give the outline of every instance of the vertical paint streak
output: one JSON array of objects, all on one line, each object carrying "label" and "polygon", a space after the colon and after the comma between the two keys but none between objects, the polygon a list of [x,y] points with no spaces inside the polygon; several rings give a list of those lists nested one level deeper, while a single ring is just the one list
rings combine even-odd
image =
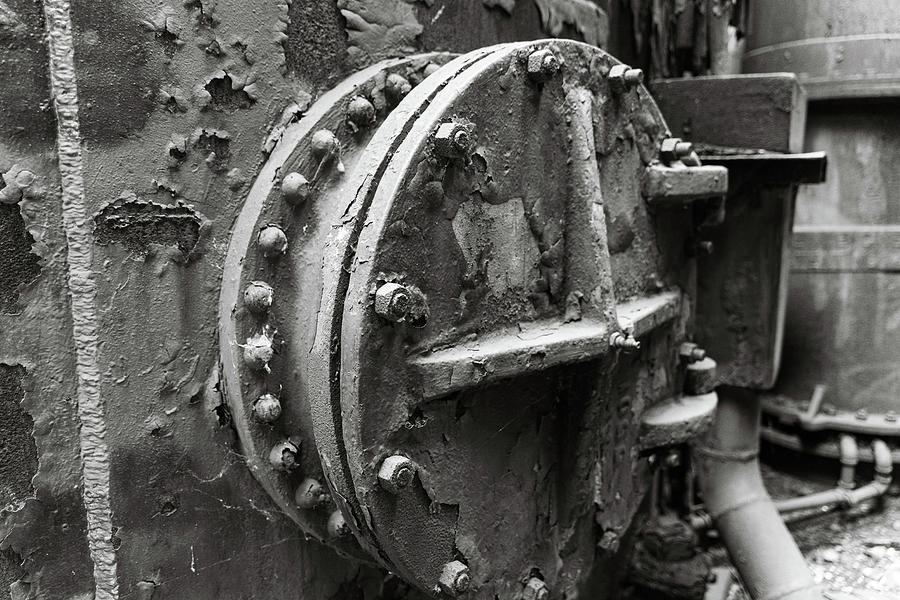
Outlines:
[{"label": "vertical paint streak", "polygon": [[109,454],[106,442],[106,426],[100,392],[100,375],[97,356],[98,344],[95,300],[96,289],[92,268],[92,234],[86,209],[82,162],[70,3],[66,0],[44,0],[43,4],[48,38],[49,70],[57,124],[58,167],[61,179],[63,223],[67,240],[68,285],[71,303],[76,361],[78,413],[80,422],[80,443],[83,497],[87,517],[89,550],[94,564],[95,600],[116,600],[118,596],[115,551],[113,547],[109,483]]}]

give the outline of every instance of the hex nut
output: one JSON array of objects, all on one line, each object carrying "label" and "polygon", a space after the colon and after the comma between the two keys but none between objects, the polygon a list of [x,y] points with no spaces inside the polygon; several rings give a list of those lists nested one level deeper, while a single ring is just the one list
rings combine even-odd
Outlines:
[{"label": "hex nut", "polygon": [[299,465],[299,446],[290,440],[285,440],[275,444],[270,451],[269,456],[269,461],[272,467],[279,471],[287,472],[296,469]]},{"label": "hex nut", "polygon": [[530,577],[524,587],[522,594],[522,600],[548,600],[550,593],[544,581],[536,577]]},{"label": "hex nut", "polygon": [[394,283],[385,283],[377,288],[375,295],[374,307],[376,314],[387,320],[395,323],[403,321],[409,308],[411,297],[408,289],[404,286]]},{"label": "hex nut", "polygon": [[659,156],[661,161],[668,166],[684,158],[690,158],[693,152],[693,147],[690,142],[686,142],[679,138],[666,138],[661,143]]},{"label": "hex nut", "polygon": [[866,408],[861,408],[856,411],[855,416],[856,420],[864,421],[868,419],[868,412]]},{"label": "hex nut", "polygon": [[465,564],[457,560],[445,563],[438,584],[440,590],[451,597],[455,597],[467,591],[471,582],[469,568]]},{"label": "hex nut", "polygon": [[358,129],[366,127],[375,122],[376,114],[376,110],[372,102],[363,96],[356,96],[348,103],[347,116],[349,122],[354,128]]},{"label": "hex nut", "polygon": [[701,360],[692,363],[686,366],[685,381],[685,393],[692,395],[702,395],[714,391],[716,384],[716,369],[717,365],[715,361],[707,356]]},{"label": "hex nut", "polygon": [[411,483],[414,477],[416,469],[414,463],[405,456],[397,455],[386,457],[380,466],[377,478],[380,486],[387,491],[396,494]]},{"label": "hex nut", "polygon": [[258,397],[253,403],[252,410],[254,417],[259,421],[270,424],[275,422],[280,418],[282,411],[281,401],[274,395],[269,392]]},{"label": "hex nut", "polygon": [[465,157],[469,152],[471,145],[471,135],[467,128],[462,124],[453,122],[445,122],[440,125],[435,133],[433,138],[435,153],[446,158],[458,158]]},{"label": "hex nut", "polygon": [[331,514],[327,522],[327,530],[330,537],[334,539],[340,538],[350,534],[350,529],[341,511],[336,509]]},{"label": "hex nut", "polygon": [[284,200],[293,206],[298,206],[303,204],[308,198],[310,194],[310,183],[304,176],[296,172],[290,172],[283,178],[281,186],[282,196]]},{"label": "hex nut", "polygon": [[267,313],[274,301],[274,289],[268,284],[261,281],[252,281],[246,286],[243,297],[244,304],[250,312],[260,315]]},{"label": "hex nut", "polygon": [[551,50],[544,48],[530,53],[527,59],[527,72],[529,77],[534,80],[540,82],[544,82],[550,79],[559,71],[560,65],[559,60]]},{"label": "hex nut", "polygon": [[246,343],[243,347],[243,358],[246,365],[252,370],[269,372],[269,363],[274,355],[274,350],[272,340],[264,331],[247,338]]},{"label": "hex nut", "polygon": [[295,502],[300,509],[314,509],[324,504],[329,498],[328,490],[317,480],[313,478],[306,478],[300,483],[295,492]]},{"label": "hex nut", "polygon": [[607,80],[612,90],[619,93],[633,89],[642,83],[644,78],[642,69],[635,69],[623,64],[612,65],[607,75]]},{"label": "hex nut", "polygon": [[265,258],[272,258],[283,255],[287,249],[288,243],[286,235],[283,229],[279,225],[270,224],[261,229],[257,237],[257,243]]}]

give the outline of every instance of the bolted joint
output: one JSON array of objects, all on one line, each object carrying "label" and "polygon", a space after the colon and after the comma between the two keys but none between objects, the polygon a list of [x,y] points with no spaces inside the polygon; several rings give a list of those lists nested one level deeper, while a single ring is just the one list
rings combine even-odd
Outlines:
[{"label": "bolted joint", "polygon": [[279,225],[271,224],[262,228],[258,234],[257,239],[258,248],[262,251],[264,257],[271,259],[282,255],[286,252],[288,245],[287,237],[283,229]]},{"label": "bolted joint", "polygon": [[323,505],[329,498],[328,490],[317,480],[313,478],[306,478],[300,483],[295,492],[295,502],[300,509],[313,509]]},{"label": "bolted joint", "polygon": [[688,158],[690,163],[693,152],[693,147],[691,143],[684,141],[679,138],[666,138],[661,142],[659,155],[660,161],[667,165],[670,165],[683,159]]},{"label": "bolted joint", "polygon": [[698,346],[697,344],[690,342],[683,342],[679,348],[679,358],[684,362],[690,364],[702,360],[706,357],[706,351]]},{"label": "bolted joint", "polygon": [[435,153],[446,158],[463,158],[468,155],[471,147],[471,136],[467,127],[463,124],[452,122],[447,122],[440,125],[434,135],[433,140]]},{"label": "bolted joint", "polygon": [[372,102],[362,96],[355,96],[349,103],[347,109],[347,120],[353,132],[369,126],[376,121],[376,110]]},{"label": "bolted joint", "polygon": [[411,90],[412,86],[407,78],[397,73],[390,73],[385,80],[385,92],[389,99],[395,104],[400,102]]},{"label": "bolted joint", "polygon": [[610,340],[609,342],[611,347],[621,349],[627,352],[639,350],[641,346],[640,341],[636,340],[631,333],[615,332],[610,336]]},{"label": "bolted joint", "polygon": [[716,384],[716,369],[717,365],[715,361],[707,356],[700,360],[694,362],[687,365],[685,379],[685,392],[689,395],[702,395],[714,391]]},{"label": "bolted joint", "polygon": [[530,577],[525,585],[521,596],[522,600],[548,600],[550,595],[549,589],[544,581],[536,577]]},{"label": "bolted joint", "polygon": [[313,134],[311,141],[311,153],[314,158],[319,161],[329,160],[335,156],[339,155],[340,145],[338,140],[334,133],[326,129],[320,129]]},{"label": "bolted joint", "polygon": [[457,560],[444,564],[438,584],[438,586],[442,592],[452,597],[456,597],[468,591],[471,582],[469,569],[467,565]]},{"label": "bolted joint", "polygon": [[416,467],[412,461],[405,457],[400,455],[393,455],[385,459],[381,465],[377,476],[379,485],[384,489],[394,494],[398,493],[412,482],[416,471]]},{"label": "bolted joint", "polygon": [[618,64],[611,67],[607,75],[607,80],[612,90],[621,93],[635,88],[643,82],[644,76],[642,69],[631,68],[627,65],[622,64]]},{"label": "bolted joint", "polygon": [[270,424],[275,422],[280,418],[282,411],[281,401],[274,395],[269,392],[258,397],[253,403],[252,410],[254,417],[259,421]]},{"label": "bolted joint", "polygon": [[544,82],[550,79],[559,71],[560,67],[559,60],[551,50],[545,48],[531,53],[527,59],[527,75],[533,80],[539,82]]},{"label": "bolted joint", "polygon": [[261,281],[252,281],[246,286],[243,297],[244,304],[250,312],[258,315],[262,315],[268,312],[272,305],[274,300],[274,289],[268,284]]},{"label": "bolted joint", "polygon": [[310,194],[310,183],[304,176],[296,172],[290,172],[283,178],[281,186],[282,198],[289,204],[296,207],[302,205],[308,198]]},{"label": "bolted joint", "polygon": [[385,283],[376,290],[375,296],[374,307],[376,314],[387,320],[395,323],[403,321],[410,304],[411,298],[409,290],[404,286],[394,283]]},{"label": "bolted joint", "polygon": [[270,451],[269,456],[269,461],[272,467],[279,471],[287,472],[292,471],[299,467],[299,454],[300,450],[299,445],[289,440],[285,440],[275,444]]},{"label": "bolted joint", "polygon": [[351,531],[341,511],[339,510],[334,510],[329,517],[327,524],[327,532],[332,539],[337,539],[345,537],[349,535]]}]

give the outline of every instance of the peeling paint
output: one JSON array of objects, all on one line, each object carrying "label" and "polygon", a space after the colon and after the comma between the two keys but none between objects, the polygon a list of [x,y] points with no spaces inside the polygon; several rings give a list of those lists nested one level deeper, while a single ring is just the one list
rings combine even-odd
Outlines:
[{"label": "peeling paint", "polygon": [[414,52],[418,46],[416,39],[423,31],[423,27],[418,21],[411,5],[404,0],[338,0],[338,6],[346,21],[349,46],[348,53],[351,62],[357,67],[372,63],[385,58]]},{"label": "peeling paint", "polygon": [[543,25],[547,32],[554,36],[559,36],[567,26],[576,29],[583,37],[585,42],[600,47],[605,47],[607,42],[609,30],[609,20],[605,11],[601,8],[588,0],[534,0],[540,12]]},{"label": "peeling paint", "polygon": [[94,216],[96,243],[102,245],[117,243],[138,254],[146,254],[154,244],[177,247],[185,258],[190,257],[198,242],[203,219],[197,215],[192,208],[180,201],[174,206],[139,200],[133,193],[126,193],[121,197],[106,206]]}]

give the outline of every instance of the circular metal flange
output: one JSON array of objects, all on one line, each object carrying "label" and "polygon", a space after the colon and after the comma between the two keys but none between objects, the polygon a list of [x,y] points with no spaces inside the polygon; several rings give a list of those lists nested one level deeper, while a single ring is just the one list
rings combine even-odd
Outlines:
[{"label": "circular metal flange", "polygon": [[[646,264],[634,264],[636,253],[611,258],[607,216],[624,207],[650,222],[640,197],[640,176],[657,155],[668,128],[643,86],[613,89],[606,77],[616,60],[597,48],[573,42],[545,41],[500,45],[434,85],[434,91],[411,94],[378,130],[351,178],[357,196],[329,240],[316,340],[309,371],[312,398],[330,398],[334,421],[314,420],[317,440],[328,440],[335,450],[319,448],[350,526],[387,566],[422,589],[448,595],[513,598],[536,569],[556,594],[574,593],[592,570],[596,490],[597,404],[608,399],[615,363],[609,335],[620,328],[616,292],[631,290],[663,262],[652,234],[639,240]],[[530,76],[532,53],[550,51],[557,60],[541,77]],[[408,464],[401,485],[385,484],[396,466],[385,461]],[[614,274],[617,260],[632,275],[619,281]],[[617,479],[631,479],[631,462],[623,462]],[[624,441],[624,432],[605,437]]]},{"label": "circular metal flange", "polygon": [[[443,52],[385,61],[351,76],[314,103],[300,120],[287,126],[255,181],[235,223],[225,263],[219,306],[219,327],[223,393],[226,398],[249,468],[279,507],[315,539],[326,540],[340,550],[366,559],[352,536],[335,536],[333,522],[334,505],[322,484],[330,478],[327,465],[323,473],[312,422],[316,417],[306,392],[304,355],[295,363],[295,354],[284,353],[286,343],[312,348],[321,289],[323,251],[333,222],[338,224],[354,189],[346,186],[346,171],[354,169],[369,139],[402,98],[397,95],[397,81],[413,87],[454,57]],[[322,490],[311,503],[299,490],[317,486]]]}]

